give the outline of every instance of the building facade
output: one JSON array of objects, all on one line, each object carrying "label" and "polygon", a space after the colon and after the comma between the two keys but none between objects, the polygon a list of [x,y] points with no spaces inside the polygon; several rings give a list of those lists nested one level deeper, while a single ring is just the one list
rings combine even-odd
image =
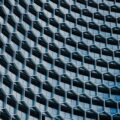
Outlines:
[{"label": "building facade", "polygon": [[120,1],[118,0],[0,0],[0,119],[7,120],[120,120]]}]

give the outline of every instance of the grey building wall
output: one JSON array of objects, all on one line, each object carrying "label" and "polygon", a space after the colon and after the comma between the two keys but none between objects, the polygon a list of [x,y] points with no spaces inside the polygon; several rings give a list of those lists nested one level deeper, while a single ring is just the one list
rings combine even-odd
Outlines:
[{"label": "grey building wall", "polygon": [[4,120],[120,120],[120,1],[118,0],[0,0],[0,118]]}]

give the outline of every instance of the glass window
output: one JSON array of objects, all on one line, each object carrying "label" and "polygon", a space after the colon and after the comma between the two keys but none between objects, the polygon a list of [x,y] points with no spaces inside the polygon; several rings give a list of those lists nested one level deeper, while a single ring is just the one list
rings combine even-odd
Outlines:
[{"label": "glass window", "polygon": [[16,51],[19,49],[19,45],[18,45],[12,41],[10,43],[11,45],[14,49]]},{"label": "glass window", "polygon": [[45,105],[40,103],[36,102],[36,107],[42,112],[46,111],[45,110]]},{"label": "glass window", "polygon": [[4,5],[3,8],[4,8],[7,15],[10,14],[10,10],[11,9],[7,8],[8,7]]},{"label": "glass window", "polygon": [[14,32],[15,29],[11,24],[7,23],[6,25],[9,29],[9,30],[11,33]]},{"label": "glass window", "polygon": [[73,60],[71,60],[73,64],[77,67],[79,67],[83,64],[82,63],[81,61],[72,59]]},{"label": "glass window", "polygon": [[18,69],[21,70],[22,69],[24,64],[23,64],[19,61],[17,59],[15,60],[14,61],[14,62]]},{"label": "glass window", "polygon": [[6,68],[1,65],[0,66],[0,70],[2,71],[0,71],[3,76],[6,72]]},{"label": "glass window", "polygon": [[46,99],[50,99],[52,97],[52,93],[46,90],[42,89],[42,94],[46,97],[48,98]]},{"label": "glass window", "polygon": [[45,53],[47,49],[48,48],[41,46],[43,45],[37,44],[37,48],[43,53]]},{"label": "glass window", "polygon": [[82,108],[87,109],[91,108],[90,107],[90,104],[88,103],[80,102],[80,104],[79,104]]},{"label": "glass window", "polygon": [[32,55],[32,61],[33,59],[34,63],[39,64],[40,62],[40,58],[36,57],[37,56]]},{"label": "glass window", "polygon": [[28,84],[29,83],[25,80],[21,78],[19,78],[19,83],[20,83],[22,87],[27,88]]},{"label": "glass window", "polygon": [[44,74],[37,72],[36,71],[36,75],[41,81],[45,81],[46,80],[46,76]]},{"label": "glass window", "polygon": [[92,105],[92,109],[98,112],[102,112],[103,110],[103,106],[101,105],[102,106],[98,105]]},{"label": "glass window", "polygon": [[4,55],[9,63],[11,63],[13,59],[11,55],[6,52],[5,51]]},{"label": "glass window", "polygon": [[62,75],[64,73],[64,69],[57,66],[54,66],[55,71],[60,75]]},{"label": "glass window", "polygon": [[52,15],[51,12],[48,11],[44,9],[45,16],[46,15],[49,19]]},{"label": "glass window", "polygon": [[41,6],[40,6],[34,2],[34,4],[33,5],[36,11],[39,12],[41,11]]},{"label": "glass window", "polygon": [[8,87],[7,85],[3,84],[2,83],[2,88],[8,96],[9,93],[10,95],[11,89],[10,88],[11,86]]},{"label": "glass window", "polygon": [[[71,33],[71,38],[77,42],[80,42],[81,39],[80,36],[79,36],[72,34]],[[79,27],[78,26],[78,28],[79,28]]]},{"label": "glass window", "polygon": [[69,33],[65,31],[61,30],[60,29],[60,34],[64,37],[69,37]]},{"label": "glass window", "polygon": [[30,86],[30,87],[36,95],[37,94],[39,93],[39,87],[31,83]]},{"label": "glass window", "polygon": [[9,72],[7,73],[12,81],[15,82],[16,82],[17,76],[13,73],[11,71],[7,71]]},{"label": "glass window", "polygon": [[58,53],[54,51],[50,50],[48,52],[51,56],[52,58],[53,56],[53,59],[57,58],[57,55]]},{"label": "glass window", "polygon": [[49,1],[50,4],[54,9],[57,8],[57,4],[51,1]]},{"label": "glass window", "polygon": [[83,75],[79,75],[80,79],[84,82],[88,82],[89,79],[88,76]]},{"label": "glass window", "polygon": [[27,66],[25,66],[25,69],[27,73],[31,76],[33,76],[34,72],[34,69]]},{"label": "glass window", "polygon": [[27,51],[23,49],[21,49],[21,52],[24,57],[24,58],[28,58],[29,56],[29,55],[28,51]]},{"label": "glass window", "polygon": [[24,98],[25,103],[30,107],[34,106],[33,105],[33,99],[29,98],[26,96]]},{"label": "glass window", "polygon": [[57,116],[58,112],[58,110],[54,108],[48,107],[48,109],[49,113],[53,116]]},{"label": "glass window", "polygon": [[65,62],[69,62],[70,58],[62,55],[59,57]]},{"label": "glass window", "polygon": [[26,113],[22,111],[18,110],[17,112],[17,116],[18,115],[20,119],[25,120],[26,120],[27,116],[27,113]]},{"label": "glass window", "polygon": [[0,98],[0,111],[3,107],[3,102]]},{"label": "glass window", "polygon": [[[64,96],[59,96],[61,95],[54,94],[54,97],[59,103],[63,103],[64,101]],[[58,100],[59,100],[60,101],[58,101]]]},{"label": "glass window", "polygon": [[101,84],[102,82],[102,80],[97,78],[93,78],[92,76],[91,81],[92,82],[97,85]]},{"label": "glass window", "polygon": [[62,115],[64,119],[67,120],[71,120],[71,114],[66,112],[61,111],[61,117]]},{"label": "glass window", "polygon": [[60,48],[62,48],[64,45],[64,43],[55,39],[54,38],[54,43]]},{"label": "glass window", "polygon": [[46,68],[47,69],[51,69],[52,67],[52,63],[46,62],[48,61],[43,60],[42,62],[43,64]]},{"label": "glass window", "polygon": [[60,82],[61,87],[66,91],[70,89],[70,85],[66,83],[62,82]]},{"label": "glass window", "polygon": [[13,91],[13,96],[17,99],[15,100],[20,101],[22,96],[22,95],[14,90]]},{"label": "glass window", "polygon": [[74,99],[67,98],[66,101],[71,107],[75,107],[77,104],[77,100],[72,100]]},{"label": "glass window", "polygon": [[30,25],[24,21],[22,21],[22,25],[23,24],[25,29],[28,30],[30,29]]},{"label": "glass window", "polygon": [[60,6],[60,10],[65,14],[69,13],[68,12],[68,9],[64,8],[65,7]]},{"label": "glass window", "polygon": [[38,120],[40,119],[30,115],[29,118],[31,120]]},{"label": "glass window", "polygon": [[48,43],[51,43],[52,42],[52,38],[49,36],[45,34],[43,34],[43,36]]},{"label": "glass window", "polygon": [[90,97],[95,97],[96,94],[95,91],[90,90],[86,89],[85,90],[85,94],[89,96]]},{"label": "glass window", "polygon": [[11,106],[12,105],[7,104],[6,107],[8,111],[11,115],[14,114],[15,110],[15,107]]},{"label": "glass window", "polygon": [[56,79],[52,78],[49,77],[48,80],[48,82],[50,82],[52,86],[55,86],[53,87],[57,86],[58,82]]},{"label": "glass window", "polygon": [[76,73],[71,71],[66,70],[66,74],[71,78],[72,78],[72,79],[76,77]]},{"label": "glass window", "polygon": [[76,94],[82,94],[83,92],[83,88],[75,86],[72,86],[72,87]]},{"label": "glass window", "polygon": [[73,118],[72,116],[73,120],[84,120],[84,117],[77,115],[73,115]]}]

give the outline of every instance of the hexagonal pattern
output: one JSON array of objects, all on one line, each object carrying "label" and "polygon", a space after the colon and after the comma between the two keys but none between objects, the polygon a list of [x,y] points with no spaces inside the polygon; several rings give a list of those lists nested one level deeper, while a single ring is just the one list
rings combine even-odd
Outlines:
[{"label": "hexagonal pattern", "polygon": [[0,118],[4,120],[120,120],[120,1],[118,0],[0,0]]}]

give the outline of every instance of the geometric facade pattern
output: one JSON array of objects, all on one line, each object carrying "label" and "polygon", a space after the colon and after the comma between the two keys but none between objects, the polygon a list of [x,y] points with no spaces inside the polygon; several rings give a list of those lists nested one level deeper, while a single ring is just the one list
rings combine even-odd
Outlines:
[{"label": "geometric facade pattern", "polygon": [[0,119],[7,120],[120,120],[120,1],[118,0],[0,0]]}]

